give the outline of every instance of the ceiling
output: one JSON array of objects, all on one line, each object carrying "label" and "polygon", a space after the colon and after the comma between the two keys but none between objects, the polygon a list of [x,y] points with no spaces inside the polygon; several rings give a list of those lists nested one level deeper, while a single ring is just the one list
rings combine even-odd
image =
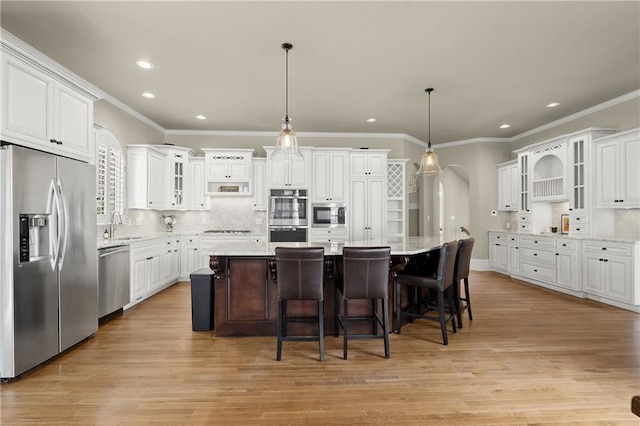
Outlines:
[{"label": "ceiling", "polygon": [[[510,137],[625,94],[640,89],[640,2],[481,2],[307,2],[240,2],[12,1],[2,0],[0,21],[2,27],[167,130],[278,131],[285,109],[285,54],[280,45],[287,41],[294,45],[289,55],[289,110],[295,132],[405,133],[426,142],[428,138],[428,99],[424,89],[431,86],[431,140],[433,144],[482,137]],[[143,70],[134,63],[143,58],[155,64],[152,70]],[[144,91],[155,93],[155,100],[141,97]],[[556,109],[544,106],[553,101],[561,103]],[[208,120],[196,120],[197,113],[205,115]],[[507,129],[498,128],[503,122],[512,125]],[[374,123],[365,122],[370,116],[378,120]]]}]

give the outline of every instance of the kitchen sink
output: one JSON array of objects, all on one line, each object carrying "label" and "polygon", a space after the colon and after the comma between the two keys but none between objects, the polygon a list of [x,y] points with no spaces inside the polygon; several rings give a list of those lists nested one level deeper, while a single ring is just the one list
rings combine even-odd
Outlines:
[{"label": "kitchen sink", "polygon": [[140,236],[136,237],[120,237],[112,238],[115,240],[132,240],[141,239],[144,237],[139,237]]}]

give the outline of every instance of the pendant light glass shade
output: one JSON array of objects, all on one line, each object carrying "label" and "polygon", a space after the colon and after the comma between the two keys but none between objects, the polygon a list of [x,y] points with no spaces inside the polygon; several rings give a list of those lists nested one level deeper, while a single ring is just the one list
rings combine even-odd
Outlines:
[{"label": "pendant light glass shade", "polygon": [[278,136],[275,150],[272,153],[270,159],[278,161],[299,161],[305,159],[299,149],[296,134],[292,131],[290,122],[286,119],[285,122],[282,126],[282,129]]},{"label": "pendant light glass shade", "polygon": [[293,45],[289,43],[283,43],[281,47],[286,51],[286,79],[285,102],[285,111],[284,124],[282,125],[282,129],[278,136],[276,146],[270,157],[271,160],[282,161],[299,161],[305,159],[299,149],[297,138],[293,132],[288,113],[288,53],[291,48],[292,50]]},{"label": "pendant light glass shade", "polygon": [[428,147],[421,159],[420,167],[417,173],[419,174],[434,175],[442,173],[442,169],[440,168],[437,156],[431,149],[430,142]]},{"label": "pendant light glass shade", "polygon": [[429,94],[428,115],[428,145],[426,150],[421,159],[419,171],[418,169],[417,174],[434,175],[442,173],[442,169],[440,168],[437,156],[432,150],[430,138],[430,98],[431,92],[435,89],[431,88],[424,90]]}]

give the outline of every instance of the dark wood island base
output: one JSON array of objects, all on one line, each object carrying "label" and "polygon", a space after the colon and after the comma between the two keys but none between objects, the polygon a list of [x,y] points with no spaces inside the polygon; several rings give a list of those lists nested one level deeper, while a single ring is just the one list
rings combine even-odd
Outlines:
[{"label": "dark wood island base", "polygon": [[[224,256],[210,255],[210,267],[214,272],[215,304],[214,308],[215,326],[215,335],[219,337],[266,336],[275,336],[277,329],[277,272],[275,266],[275,256]],[[329,335],[333,332],[335,323],[334,288],[334,274],[341,269],[341,256],[325,256],[325,284],[324,291],[325,313],[325,329]],[[291,315],[312,317],[318,314],[316,301],[291,301],[288,310]],[[389,306],[393,310],[393,288],[396,272],[404,267],[408,262],[409,256],[393,256],[389,281]],[[366,315],[372,312],[370,300],[353,301],[349,311],[356,315]],[[317,326],[313,324],[301,323],[290,325],[290,334],[317,334]],[[353,324],[354,332],[370,331],[371,325],[364,324]]]}]

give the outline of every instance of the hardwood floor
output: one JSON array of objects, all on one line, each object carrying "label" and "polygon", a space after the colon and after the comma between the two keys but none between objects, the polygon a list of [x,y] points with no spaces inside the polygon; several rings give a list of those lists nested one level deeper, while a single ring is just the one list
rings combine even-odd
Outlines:
[{"label": "hardwood floor", "polygon": [[598,303],[570,297],[489,272],[475,272],[470,276],[474,321],[465,320],[463,329],[449,336],[449,347],[442,346],[439,323],[420,321],[404,326],[402,335],[391,335],[391,360],[385,360],[382,340],[357,340],[349,342],[349,361],[342,360],[342,340],[329,335],[326,339],[326,362],[318,362],[317,342],[284,342],[282,362],[275,361],[276,338],[217,338],[210,332],[191,332],[190,283],[177,284],[102,326],[92,339],[16,381],[0,386],[1,424],[171,424],[256,425],[345,424],[355,425],[498,424],[640,424],[640,418],[630,412],[631,397],[640,393],[640,315]]}]

